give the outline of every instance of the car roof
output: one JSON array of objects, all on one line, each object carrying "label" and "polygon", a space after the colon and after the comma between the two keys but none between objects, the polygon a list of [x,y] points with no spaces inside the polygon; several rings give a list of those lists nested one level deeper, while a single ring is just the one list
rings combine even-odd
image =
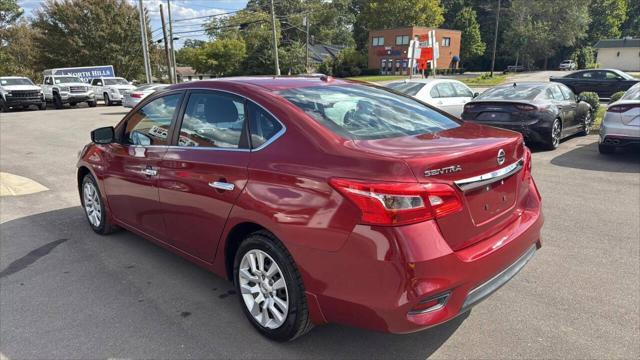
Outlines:
[{"label": "car roof", "polygon": [[356,83],[361,82],[331,78],[333,77],[324,77],[320,78],[314,77],[303,77],[295,76],[291,77],[285,76],[254,76],[252,77],[234,77],[200,80],[177,84],[170,87],[173,89],[178,89],[194,87],[196,83],[201,87],[207,87],[207,85],[214,85],[217,83],[225,83],[246,84],[260,87],[269,91],[276,91],[296,88],[316,86],[341,85]]},{"label": "car roof", "polygon": [[1,76],[0,79],[29,79],[28,77],[20,76]]}]

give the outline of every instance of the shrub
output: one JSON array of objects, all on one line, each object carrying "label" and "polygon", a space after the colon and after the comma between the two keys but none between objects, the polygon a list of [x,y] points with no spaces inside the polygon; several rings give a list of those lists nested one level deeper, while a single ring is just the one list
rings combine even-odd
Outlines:
[{"label": "shrub", "polygon": [[592,112],[597,112],[599,107],[600,107],[600,100],[598,95],[594,92],[583,92],[578,95],[582,98],[582,100],[590,104],[592,109]]},{"label": "shrub", "polygon": [[620,91],[611,95],[611,97],[609,103],[612,103],[619,100],[624,94],[626,92],[622,91]]}]

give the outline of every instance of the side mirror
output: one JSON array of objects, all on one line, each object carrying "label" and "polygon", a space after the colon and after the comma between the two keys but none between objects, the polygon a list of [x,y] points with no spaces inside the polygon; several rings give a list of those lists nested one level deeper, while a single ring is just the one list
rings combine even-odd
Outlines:
[{"label": "side mirror", "polygon": [[473,94],[473,98],[477,98],[475,97],[479,96],[479,92],[474,92]]},{"label": "side mirror", "polygon": [[91,132],[91,139],[93,143],[100,144],[108,144],[114,142],[115,134],[114,127],[110,126],[108,127],[103,127],[96,129]]}]

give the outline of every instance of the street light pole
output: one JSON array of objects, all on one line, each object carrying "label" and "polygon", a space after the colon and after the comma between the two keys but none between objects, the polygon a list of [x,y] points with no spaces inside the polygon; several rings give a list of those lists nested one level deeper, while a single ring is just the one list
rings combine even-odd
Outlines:
[{"label": "street light pole", "polygon": [[499,23],[500,12],[501,4],[501,0],[498,0],[498,4],[496,16],[496,23],[494,37],[493,51],[492,58],[491,67],[491,71],[490,75],[493,76],[495,64],[495,60],[497,44],[498,31]]},{"label": "street light pole", "polygon": [[309,46],[310,48],[309,39],[309,30],[310,24],[308,16],[304,16],[304,20],[306,27],[306,56],[305,67],[308,74],[309,71]]},{"label": "street light pole", "polygon": [[139,0],[139,9],[140,21],[141,37],[143,53],[144,60],[145,78],[147,83],[152,83],[151,72],[151,68],[149,60],[148,46],[146,30],[146,24],[143,5],[142,0]]},{"label": "street light pole", "polygon": [[276,76],[280,76],[281,75],[280,71],[278,53],[277,38],[276,31],[275,16],[274,5],[274,1],[272,0],[270,1],[271,9],[272,24],[273,44],[273,49],[275,65],[275,70]]},{"label": "street light pole", "polygon": [[172,83],[171,64],[171,59],[168,44],[166,26],[163,9],[163,6],[164,5],[160,4],[160,13],[161,21],[163,36],[165,50],[167,65],[167,70],[170,83],[171,81]]}]

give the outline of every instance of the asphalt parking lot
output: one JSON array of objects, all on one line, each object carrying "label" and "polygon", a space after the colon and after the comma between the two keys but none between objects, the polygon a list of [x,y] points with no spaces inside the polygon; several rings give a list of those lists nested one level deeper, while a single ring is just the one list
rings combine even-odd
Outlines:
[{"label": "asphalt parking lot", "polygon": [[102,358],[333,358],[640,358],[640,158],[637,154],[598,155],[597,136],[567,138],[555,152],[535,151],[533,173],[543,197],[546,222],[543,231],[543,247],[523,271],[499,291],[466,315],[438,327],[408,335],[389,335],[334,325],[321,326],[291,344],[272,343],[258,334],[245,319],[231,284],[129,232],[119,232],[105,238],[92,233],[80,208],[75,179],[76,154],[89,139],[89,130],[117,123],[128,109],[100,106],[93,108],[0,113],[0,171],[32,179],[49,189],[32,194],[0,197],[0,355],[3,359]]}]

